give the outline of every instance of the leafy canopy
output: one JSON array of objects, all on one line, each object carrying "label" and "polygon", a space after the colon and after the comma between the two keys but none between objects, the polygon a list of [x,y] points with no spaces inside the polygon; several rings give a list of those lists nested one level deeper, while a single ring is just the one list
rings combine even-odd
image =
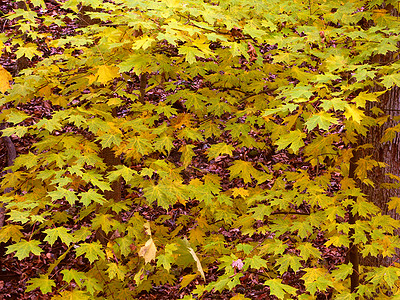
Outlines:
[{"label": "leafy canopy", "polygon": [[[15,24],[16,35],[1,37],[3,51],[34,61],[34,66],[12,78],[6,70],[0,69],[1,117],[10,126],[2,132],[8,136],[34,136],[35,142],[28,153],[20,155],[1,183],[1,188],[13,187],[13,191],[0,197],[7,210],[7,225],[0,230],[0,241],[8,242],[7,253],[22,259],[38,255],[56,245],[65,249],[66,253],[52,264],[48,273],[29,279],[27,291],[37,288],[44,294],[53,292],[63,299],[101,299],[119,295],[126,299],[165,284],[179,284],[194,297],[210,292],[233,290],[248,273],[258,272],[268,279],[261,279],[271,295],[282,298],[301,294],[298,299],[307,299],[327,290],[339,298],[351,299],[349,277],[353,266],[345,263],[329,270],[318,245],[346,250],[352,239],[363,255],[393,257],[400,238],[392,232],[400,224],[379,211],[356,187],[356,178],[368,184],[367,172],[380,164],[366,157],[359,161],[355,178],[349,178],[349,167],[356,141],[378,122],[375,115],[366,113],[367,103],[379,101],[379,93],[372,91],[375,84],[387,92],[399,83],[399,66],[396,60],[381,64],[372,62],[373,55],[386,55],[398,50],[399,21],[378,1],[237,0],[216,2],[202,1],[86,0],[82,1],[58,1],[62,15],[37,14],[35,9],[17,10],[6,17]],[[362,273],[358,296],[381,298],[389,290],[398,295],[398,265],[387,268],[371,268]],[[51,110],[41,119],[24,111],[24,106],[34,100],[49,104]],[[61,32],[72,19],[82,26],[72,34],[55,36],[39,29],[43,26],[56,26]],[[65,269],[61,263],[67,254],[87,260],[89,267]],[[294,273],[305,282],[302,292],[283,279],[286,272]],[[100,154],[104,148],[111,149],[122,161],[110,167]],[[116,183],[124,187],[122,200],[106,197]],[[62,288],[57,288],[52,275],[57,265],[62,269]],[[347,222],[348,206],[361,217],[355,225]],[[106,244],[94,238],[101,228],[107,236]],[[81,11],[84,6],[92,8],[85,13],[93,21],[86,25]],[[219,267],[218,278],[210,279],[209,274],[214,266]],[[34,0],[30,5],[46,8],[46,0]],[[395,127],[384,139],[389,141],[400,129]],[[398,201],[396,197],[388,204],[395,210]],[[142,207],[154,213],[144,215]],[[44,53],[43,45],[54,51]]]}]

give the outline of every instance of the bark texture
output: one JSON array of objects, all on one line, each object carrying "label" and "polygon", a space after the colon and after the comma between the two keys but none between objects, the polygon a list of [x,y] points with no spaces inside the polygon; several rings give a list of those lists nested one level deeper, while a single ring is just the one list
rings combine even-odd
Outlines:
[{"label": "bark texture", "polygon": [[[385,174],[389,173],[400,176],[400,134],[397,134],[393,141],[384,143],[380,142],[386,129],[394,126],[399,122],[395,120],[395,116],[400,116],[400,89],[394,86],[392,89],[380,97],[381,101],[378,105],[389,117],[388,121],[382,126],[378,126],[371,128],[364,142],[372,144],[373,148],[366,153],[370,155],[377,161],[383,162],[388,166],[384,168],[376,168],[369,174],[369,178],[375,183],[374,187],[363,185],[363,192],[368,195],[370,201],[371,201],[381,209],[382,213],[389,215],[395,219],[399,220],[400,216],[393,210],[389,211],[387,203],[389,202],[391,197],[400,197],[400,188],[393,188],[396,182]],[[362,264],[371,266],[390,265],[393,261],[392,259],[379,257],[377,258],[367,257],[362,259]],[[387,188],[392,186],[392,188]]]}]

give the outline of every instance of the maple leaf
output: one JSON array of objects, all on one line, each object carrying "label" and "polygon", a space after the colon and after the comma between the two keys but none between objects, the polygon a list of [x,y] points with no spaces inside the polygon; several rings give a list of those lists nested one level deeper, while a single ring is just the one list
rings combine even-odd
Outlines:
[{"label": "maple leaf", "polygon": [[146,264],[149,263],[156,258],[156,254],[157,250],[153,240],[151,237],[145,244],[145,245],[140,248],[138,255],[144,258]]},{"label": "maple leaf", "polygon": [[116,222],[111,214],[98,214],[92,221],[92,226],[95,230],[96,229],[101,227],[106,234],[109,233],[116,224]]},{"label": "maple leaf", "polygon": [[79,200],[83,205],[88,206],[93,201],[100,204],[107,202],[107,200],[100,194],[95,191],[95,190],[92,189],[86,192],[80,193],[81,199]]},{"label": "maple leaf", "polygon": [[44,241],[48,241],[50,245],[53,245],[58,238],[64,243],[68,246],[72,243],[76,241],[75,240],[74,236],[69,233],[67,228],[63,227],[58,227],[51,229],[47,229],[43,232],[47,235],[44,240]]},{"label": "maple leaf", "polygon": [[19,242],[22,237],[23,237],[23,233],[20,231],[24,228],[22,226],[18,225],[11,224],[7,224],[0,229],[0,243],[6,243],[10,239],[15,242]]},{"label": "maple leaf", "polygon": [[295,256],[287,254],[276,260],[276,262],[279,266],[280,264],[278,271],[281,275],[287,271],[288,271],[290,267],[294,272],[297,272],[302,266],[303,265],[299,262],[303,259],[302,258]]},{"label": "maple leaf", "polygon": [[27,240],[22,240],[20,241],[7,247],[8,250],[7,250],[6,254],[9,254],[15,251],[15,256],[20,260],[25,259],[23,258],[29,257],[30,253],[32,253],[35,255],[39,255],[43,250],[39,247],[40,241],[35,240],[25,241]]},{"label": "maple leaf", "polygon": [[297,153],[300,147],[304,146],[304,142],[303,140],[306,136],[306,134],[297,129],[295,131],[291,131],[290,133],[282,135],[276,142],[278,146],[278,150],[280,150],[284,149],[290,145],[290,149],[292,149],[295,154]]},{"label": "maple leaf", "polygon": [[334,245],[335,247],[339,247],[343,246],[348,247],[350,243],[349,237],[346,235],[340,234],[342,235],[337,235],[330,237],[328,241],[324,244],[327,247],[331,246],[329,245]]},{"label": "maple leaf", "polygon": [[133,176],[138,173],[135,170],[124,165],[117,165],[115,170],[109,172],[108,178],[110,182],[116,181],[119,177],[121,177],[128,183],[133,177]]},{"label": "maple leaf", "polygon": [[232,166],[227,169],[231,171],[230,177],[231,179],[236,177],[240,177],[243,178],[245,184],[246,183],[252,182],[251,175],[253,174],[257,174],[259,171],[253,167],[251,162],[239,160],[235,160]]},{"label": "maple leaf", "polygon": [[38,278],[33,278],[26,282],[31,284],[27,286],[26,291],[28,292],[34,290],[34,289],[39,288],[42,293],[45,294],[52,292],[52,287],[55,287],[56,285],[55,281],[51,279],[49,279],[47,275],[40,275],[40,277]]},{"label": "maple leaf", "polygon": [[3,135],[6,136],[16,135],[17,136],[20,138],[24,136],[27,132],[28,131],[28,127],[24,126],[13,126],[15,127],[10,127],[3,130],[2,131]]},{"label": "maple leaf", "polygon": [[393,87],[391,86],[397,85],[395,86],[400,86],[400,73],[396,73],[392,74],[383,76],[382,82],[381,83],[388,89]]},{"label": "maple leaf", "polygon": [[125,266],[116,264],[117,263],[108,263],[107,265],[108,267],[106,271],[108,273],[108,277],[112,280],[112,279],[117,278],[122,281],[123,281],[126,275],[128,270],[127,269]]},{"label": "maple leaf", "polygon": [[161,266],[169,272],[171,268],[171,266],[175,261],[175,259],[173,255],[169,254],[162,254],[158,256],[157,257],[157,266]]},{"label": "maple leaf", "polygon": [[85,272],[82,272],[71,269],[69,270],[65,269],[60,272],[63,274],[63,280],[69,283],[73,280],[74,280],[76,284],[80,287],[84,286],[83,285],[83,283],[87,278]]},{"label": "maple leaf", "polygon": [[354,120],[355,122],[360,123],[361,121],[365,116],[363,112],[354,105],[348,104],[345,108],[346,112],[345,110],[344,116],[349,120],[350,118]]},{"label": "maple leaf", "polygon": [[105,259],[105,255],[102,249],[102,244],[101,246],[100,242],[96,241],[96,242],[87,243],[83,243],[79,245],[79,247],[74,251],[76,251],[76,255],[79,256],[84,255],[84,257],[88,259],[90,263],[92,263],[96,260],[100,259]]},{"label": "maple leaf", "polygon": [[327,270],[323,268],[304,268],[305,273],[302,278],[305,282],[306,290],[309,291],[313,296],[317,290],[317,289],[321,290],[325,290],[328,286],[332,286],[333,284],[332,279],[331,281],[330,276],[327,276]]},{"label": "maple leaf", "polygon": [[108,147],[112,147],[113,145],[118,146],[121,144],[122,140],[119,134],[104,134],[97,138],[97,141],[100,141],[100,143],[103,147],[104,148]]},{"label": "maple leaf", "polygon": [[298,246],[299,251],[300,249],[300,254],[305,261],[307,261],[309,257],[318,258],[318,259],[321,258],[321,254],[319,250],[312,245],[311,243],[307,242],[304,243]]},{"label": "maple leaf", "polygon": [[182,153],[181,160],[184,168],[186,168],[191,163],[193,156],[195,156],[193,149],[196,146],[194,145],[183,145],[178,151]]},{"label": "maple leaf", "polygon": [[84,291],[78,290],[74,289],[76,290],[68,291],[64,291],[60,293],[60,295],[53,296],[52,299],[57,300],[88,300],[93,299]]},{"label": "maple leaf", "polygon": [[254,269],[267,268],[268,264],[266,260],[262,259],[260,256],[256,255],[252,256],[254,257],[249,257],[245,259],[245,265],[247,265]]},{"label": "maple leaf", "polygon": [[98,67],[96,72],[95,75],[97,77],[97,81],[101,83],[102,84],[104,84],[110,81],[119,76],[119,68],[115,66],[112,66],[102,65]]},{"label": "maple leaf", "polygon": [[232,151],[236,149],[232,146],[225,143],[218,143],[220,144],[211,145],[211,146],[207,152],[208,152],[207,155],[209,160],[214,159],[222,155],[222,154],[226,154],[232,156]]},{"label": "maple leaf", "polygon": [[264,284],[270,288],[270,294],[275,296],[279,299],[284,299],[287,293],[291,294],[291,295],[295,294],[296,290],[294,287],[284,284],[282,284],[282,280],[280,279],[270,279],[264,282]]},{"label": "maple leaf", "polygon": [[56,201],[65,197],[66,200],[72,205],[74,205],[77,200],[78,202],[78,198],[76,195],[74,191],[72,191],[62,188],[58,187],[57,190],[49,192],[48,195],[51,197],[52,201]]},{"label": "maple leaf", "polygon": [[147,36],[143,36],[133,42],[132,49],[134,50],[138,50],[142,48],[145,50],[150,47],[153,42],[155,42],[155,39],[151,37]]},{"label": "maple leaf", "polygon": [[337,265],[338,269],[332,271],[332,273],[331,273],[334,278],[338,280],[344,280],[350,275],[353,273],[353,267],[352,263],[348,263],[350,264],[343,264],[338,266]]},{"label": "maple leaf", "polygon": [[173,143],[174,139],[170,136],[165,134],[155,140],[154,147],[155,150],[158,150],[164,153],[164,149],[165,149],[167,154],[170,153],[171,149],[175,148]]},{"label": "maple leaf", "polygon": [[188,46],[183,46],[179,47],[179,54],[183,55],[185,56],[185,60],[190,64],[192,64],[196,62],[196,56],[203,57],[204,57],[204,53],[197,48],[198,47]]},{"label": "maple leaf", "polygon": [[337,124],[338,122],[337,118],[332,117],[332,114],[322,111],[315,115],[312,115],[305,123],[306,126],[309,131],[313,130],[315,127],[319,126],[319,128],[325,130],[329,130],[329,127],[333,124]]},{"label": "maple leaf", "polygon": [[29,59],[31,59],[36,56],[36,55],[41,57],[43,54],[43,53],[37,50],[37,45],[36,45],[32,43],[29,43],[19,48],[15,53],[17,56],[17,58],[19,58],[24,56],[28,58]]},{"label": "maple leaf", "polygon": [[0,67],[0,92],[5,93],[11,86],[10,87],[10,82],[12,79],[12,77],[10,73],[1,66]]}]

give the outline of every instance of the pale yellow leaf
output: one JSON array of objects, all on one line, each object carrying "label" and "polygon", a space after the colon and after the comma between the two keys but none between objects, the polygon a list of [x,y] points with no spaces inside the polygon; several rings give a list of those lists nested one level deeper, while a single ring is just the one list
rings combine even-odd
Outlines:
[{"label": "pale yellow leaf", "polygon": [[156,251],[157,251],[156,247],[152,238],[150,238],[143,247],[140,248],[138,255],[144,258],[146,264],[147,263],[148,263],[155,259],[156,255]]},{"label": "pale yellow leaf", "polygon": [[191,248],[189,243],[187,239],[185,237],[184,240],[187,246],[187,248],[189,252],[192,256],[195,262],[196,262],[197,268],[201,275],[204,280],[206,280],[205,276],[201,263],[194,250]]}]

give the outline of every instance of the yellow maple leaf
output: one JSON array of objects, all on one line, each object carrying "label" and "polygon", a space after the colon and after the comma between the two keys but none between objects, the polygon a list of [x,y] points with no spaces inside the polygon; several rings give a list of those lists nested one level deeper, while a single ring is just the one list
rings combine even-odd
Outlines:
[{"label": "yellow maple leaf", "polygon": [[351,117],[355,122],[360,123],[361,121],[365,116],[363,112],[354,105],[346,105],[345,110],[344,116],[349,120]]},{"label": "yellow maple leaf", "polygon": [[98,67],[96,75],[97,77],[97,81],[103,84],[104,84],[119,76],[119,68],[115,66],[111,66],[103,65]]},{"label": "yellow maple leaf", "polygon": [[12,77],[10,73],[1,66],[0,67],[0,90],[3,94],[4,93],[10,88],[10,82],[12,79]]}]

